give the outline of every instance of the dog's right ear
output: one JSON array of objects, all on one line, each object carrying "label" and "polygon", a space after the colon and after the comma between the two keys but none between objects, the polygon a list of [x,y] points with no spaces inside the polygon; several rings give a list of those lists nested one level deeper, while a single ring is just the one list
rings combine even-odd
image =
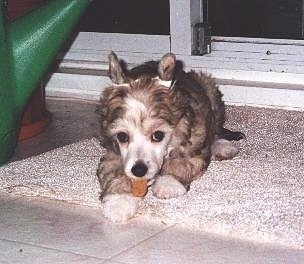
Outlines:
[{"label": "dog's right ear", "polygon": [[122,68],[118,59],[117,55],[112,51],[109,55],[108,57],[109,61],[109,70],[108,75],[113,82],[113,83],[118,84],[122,84],[127,82],[127,79],[123,72]]},{"label": "dog's right ear", "polygon": [[158,72],[161,80],[168,81],[172,80],[174,76],[174,74],[176,63],[176,58],[174,54],[172,53],[168,53],[163,56],[158,65]]}]

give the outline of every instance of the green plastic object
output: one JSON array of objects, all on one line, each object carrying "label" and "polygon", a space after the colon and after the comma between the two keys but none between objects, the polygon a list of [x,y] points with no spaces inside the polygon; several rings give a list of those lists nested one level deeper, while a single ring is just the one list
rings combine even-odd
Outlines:
[{"label": "green plastic object", "polygon": [[4,10],[4,0],[0,0],[0,165],[5,164],[13,153],[17,143],[22,114],[29,99],[45,73],[56,57],[57,53],[88,4],[91,0],[53,0],[22,17],[12,22],[7,22]]}]

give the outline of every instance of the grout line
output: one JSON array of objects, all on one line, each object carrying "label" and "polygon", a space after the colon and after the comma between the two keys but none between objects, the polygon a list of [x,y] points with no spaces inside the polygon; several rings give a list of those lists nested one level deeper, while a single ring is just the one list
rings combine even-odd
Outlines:
[{"label": "grout line", "polygon": [[161,230],[146,238],[140,241],[134,245],[130,246],[129,248],[125,249],[118,253],[114,255],[107,259],[107,261],[116,260],[114,259],[125,253],[137,247],[147,241],[151,239],[168,230],[176,226],[176,224],[170,224],[172,225],[168,226]]},{"label": "grout line", "polygon": [[54,248],[50,248],[50,247],[33,244],[31,243],[14,240],[12,240],[4,238],[0,238],[0,241],[5,242],[19,244],[26,246],[38,248],[51,251],[65,253],[71,254],[73,255],[86,257],[93,258],[97,260],[106,261],[106,259],[105,258],[101,258],[94,256],[89,255],[75,252],[67,250],[61,250]]}]

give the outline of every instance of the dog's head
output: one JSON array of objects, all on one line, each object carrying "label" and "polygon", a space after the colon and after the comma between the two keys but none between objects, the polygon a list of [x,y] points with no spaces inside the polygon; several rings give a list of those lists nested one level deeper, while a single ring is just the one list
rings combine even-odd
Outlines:
[{"label": "dog's head", "polygon": [[103,145],[121,156],[122,161],[125,173],[129,178],[143,177],[147,179],[152,179],[160,171],[164,158],[168,153],[168,147],[175,125],[175,110],[172,105],[172,94],[169,88],[163,85],[163,81],[170,81],[173,74],[175,63],[175,56],[172,54],[166,54],[158,64],[158,77],[155,78],[147,73],[135,79],[126,76],[115,54],[111,53],[109,56],[109,75],[114,85],[106,89],[103,94],[101,102]]}]

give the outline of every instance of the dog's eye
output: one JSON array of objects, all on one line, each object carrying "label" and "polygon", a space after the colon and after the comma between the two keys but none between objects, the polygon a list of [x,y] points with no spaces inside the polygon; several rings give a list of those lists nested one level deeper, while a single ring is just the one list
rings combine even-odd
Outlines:
[{"label": "dog's eye", "polygon": [[156,131],[152,134],[151,139],[153,142],[158,142],[162,141],[165,135],[164,132],[158,130]]},{"label": "dog's eye", "polygon": [[123,132],[118,132],[120,133],[116,133],[118,134],[116,135],[119,142],[122,143],[127,143],[129,141],[129,137],[127,133]]}]

